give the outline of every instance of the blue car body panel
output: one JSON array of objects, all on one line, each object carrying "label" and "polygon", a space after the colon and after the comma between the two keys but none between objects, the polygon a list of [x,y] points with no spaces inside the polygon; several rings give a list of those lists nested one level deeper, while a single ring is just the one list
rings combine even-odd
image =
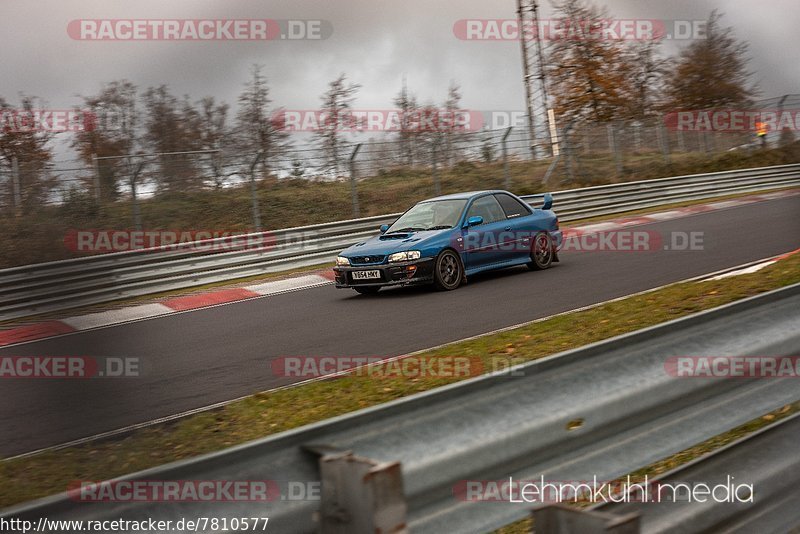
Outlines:
[{"label": "blue car body panel", "polygon": [[[557,215],[551,210],[534,208],[507,191],[491,190],[455,194],[437,197],[422,202],[455,199],[468,200],[455,227],[447,229],[386,234],[379,235],[351,246],[338,255],[350,259],[351,266],[334,268],[337,275],[336,287],[351,287],[355,286],[347,277],[347,272],[367,267],[403,266],[408,263],[389,264],[388,257],[394,253],[412,250],[420,251],[421,259],[411,262],[429,265],[413,277],[362,283],[357,285],[403,285],[432,281],[432,262],[446,247],[458,253],[467,276],[484,271],[529,263],[532,238],[537,232],[547,232],[551,237],[555,251],[561,247],[563,238],[558,226]],[[474,226],[466,226],[471,206],[482,196],[508,194],[529,208],[530,213]]]}]

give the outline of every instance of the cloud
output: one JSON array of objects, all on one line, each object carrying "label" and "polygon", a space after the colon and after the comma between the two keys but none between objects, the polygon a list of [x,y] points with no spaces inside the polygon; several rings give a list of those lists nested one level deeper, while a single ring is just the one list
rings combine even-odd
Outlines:
[{"label": "cloud", "polygon": [[[522,109],[524,105],[518,42],[462,41],[453,36],[453,22],[467,18],[516,18],[515,0],[468,0],[441,2],[426,0],[298,0],[290,2],[259,0],[72,0],[3,0],[4,15],[0,20],[0,64],[5,69],[0,79],[0,94],[14,102],[19,91],[45,98],[52,107],[69,107],[78,103],[77,94],[92,94],[106,81],[125,78],[143,88],[167,83],[176,95],[188,94],[196,100],[208,94],[234,104],[252,63],[264,63],[276,106],[305,109],[317,107],[328,82],[343,72],[362,86],[356,106],[367,108],[389,107],[405,75],[410,89],[423,102],[443,102],[451,79],[461,83],[465,106],[475,109]],[[232,18],[321,19],[333,24],[333,36],[323,41],[216,42],[83,42],[70,39],[66,29],[70,20],[86,18]],[[793,25],[800,17],[800,4],[793,0],[772,0],[760,3],[724,2],[725,24],[735,27],[737,36],[750,42],[751,67],[765,97],[799,91],[800,80],[800,37]],[[620,18],[679,19],[704,19],[717,3],[700,0],[610,0],[605,3],[611,15]],[[542,1],[544,17],[549,16],[550,6]],[[673,52],[678,48],[670,43],[665,49]]]}]

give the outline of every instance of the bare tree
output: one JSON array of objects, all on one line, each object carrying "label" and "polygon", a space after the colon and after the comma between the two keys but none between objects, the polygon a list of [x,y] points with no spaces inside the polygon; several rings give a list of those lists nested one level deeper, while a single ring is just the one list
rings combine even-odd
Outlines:
[{"label": "bare tree", "polygon": [[239,107],[236,117],[236,137],[241,147],[254,153],[260,151],[264,152],[261,162],[262,173],[268,174],[270,170],[270,163],[274,158],[283,154],[287,148],[288,133],[278,127],[273,112],[270,108],[272,101],[269,97],[269,87],[266,79],[262,73],[263,65],[253,65],[251,69],[251,78],[246,84],[238,99]]},{"label": "bare tree", "polygon": [[186,95],[180,100],[171,94],[167,86],[163,85],[155,88],[149,88],[143,95],[145,112],[144,139],[148,151],[160,154],[158,158],[159,172],[155,175],[161,191],[177,192],[202,188],[202,176],[197,167],[197,157],[190,155],[175,155],[170,153],[200,150],[201,145],[197,133],[200,114]]},{"label": "bare tree", "polygon": [[224,103],[217,104],[213,97],[208,96],[199,101],[200,115],[198,122],[201,150],[212,151],[207,156],[212,173],[215,188],[221,188],[225,179],[225,174],[223,164],[223,151],[227,145],[228,135],[227,116],[229,108],[228,104]]},{"label": "bare tree", "polygon": [[666,107],[670,110],[706,110],[722,108],[726,106],[749,104],[757,89],[749,85],[751,74],[747,69],[747,43],[739,41],[734,37],[732,28],[722,28],[720,22],[723,15],[714,9],[707,20],[705,39],[696,40],[683,50],[672,66],[666,87]]},{"label": "bare tree", "polygon": [[324,171],[334,172],[336,176],[340,176],[342,159],[341,148],[342,143],[341,136],[342,130],[352,127],[352,117],[350,113],[356,93],[361,86],[357,84],[348,83],[344,73],[330,83],[328,90],[321,96],[322,104],[321,113],[323,117],[316,133],[319,139],[323,155],[323,162]]},{"label": "bare tree", "polygon": [[587,118],[596,121],[608,121],[624,115],[627,106],[626,97],[625,56],[625,47],[622,41],[604,38],[602,29],[608,19],[606,11],[584,0],[565,0],[553,3],[560,24],[567,35],[563,38],[553,40],[548,48],[547,74],[556,112],[560,116],[568,120]]},{"label": "bare tree", "polygon": [[407,87],[406,82],[404,77],[402,88],[392,102],[400,113],[399,135],[398,135],[401,157],[407,166],[413,166],[416,158],[416,134],[418,133],[413,126],[415,119],[414,115],[419,113],[420,109],[415,96],[409,93]]},{"label": "bare tree", "polygon": [[453,121],[450,126],[443,129],[442,136],[442,152],[443,162],[448,166],[452,166],[458,155],[457,145],[463,135],[456,116],[460,111],[460,102],[462,97],[460,85],[456,82],[451,80],[448,90],[448,95],[444,105],[444,109],[448,116],[448,120]]},{"label": "bare tree", "polygon": [[[90,127],[77,132],[72,139],[71,145],[87,165],[94,165],[93,156],[101,158],[119,156],[134,153],[138,145],[137,116],[136,110],[137,102],[137,87],[127,80],[109,82],[95,95],[82,97],[83,103],[76,111],[88,112],[90,117]],[[97,161],[97,171],[99,175],[101,198],[105,200],[116,200],[119,195],[119,179],[124,172],[121,160],[103,159]]]},{"label": "bare tree", "polygon": [[[49,144],[54,134],[38,127],[33,119],[37,111],[43,110],[46,106],[36,97],[22,94],[20,98],[22,103],[19,108],[13,109],[4,98],[0,95],[0,112],[7,116],[0,125],[0,170],[9,178],[6,182],[8,186],[8,197],[13,198],[14,181],[11,173],[17,171],[20,198],[22,205],[18,206],[25,212],[37,209],[47,201],[48,194],[55,186],[55,181],[48,174],[48,164],[53,156]],[[16,160],[17,164],[15,169],[12,163]]]},{"label": "bare tree", "polygon": [[640,119],[653,115],[657,110],[662,89],[663,82],[668,66],[668,60],[660,56],[658,49],[660,41],[636,41],[628,47],[625,55],[623,68],[625,73],[626,81],[624,88],[626,92],[627,110],[626,114],[629,118]]}]

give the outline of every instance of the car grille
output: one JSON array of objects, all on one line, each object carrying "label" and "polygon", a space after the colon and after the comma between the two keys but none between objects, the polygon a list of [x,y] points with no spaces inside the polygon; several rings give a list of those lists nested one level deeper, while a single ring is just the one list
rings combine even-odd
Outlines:
[{"label": "car grille", "polygon": [[384,262],[386,258],[386,255],[372,255],[368,256],[361,256],[351,257],[350,260],[351,265],[365,265],[380,264]]}]

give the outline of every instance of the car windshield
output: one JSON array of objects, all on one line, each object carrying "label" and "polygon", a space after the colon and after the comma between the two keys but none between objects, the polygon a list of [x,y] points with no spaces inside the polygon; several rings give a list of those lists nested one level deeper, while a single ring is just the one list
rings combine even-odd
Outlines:
[{"label": "car windshield", "polygon": [[458,222],[467,202],[464,198],[454,200],[446,200],[422,202],[414,206],[402,216],[388,229],[386,233],[444,229],[453,228]]}]

